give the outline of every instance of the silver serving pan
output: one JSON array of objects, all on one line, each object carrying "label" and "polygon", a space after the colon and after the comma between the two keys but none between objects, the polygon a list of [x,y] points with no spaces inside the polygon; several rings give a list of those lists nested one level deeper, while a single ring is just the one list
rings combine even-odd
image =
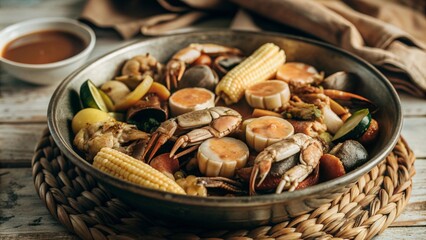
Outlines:
[{"label": "silver serving pan", "polygon": [[[308,212],[330,202],[350,188],[362,176],[384,159],[395,145],[398,139],[402,125],[401,105],[396,92],[388,80],[371,65],[349,53],[324,43],[293,36],[263,32],[259,33],[235,31],[215,30],[180,34],[141,41],[111,52],[87,64],[70,75],[59,85],[51,99],[48,110],[48,125],[54,140],[60,149],[70,161],[87,173],[93,176],[96,180],[122,200],[154,219],[159,219],[176,223],[209,227],[224,227],[228,228],[247,227],[277,223]],[[339,178],[301,190],[279,194],[239,197],[196,197],[177,195],[149,189],[110,176],[94,168],[74,151],[72,144],[73,136],[70,125],[72,117],[79,109],[78,93],[80,86],[86,79],[91,79],[97,86],[116,76],[124,61],[135,55],[149,53],[162,62],[166,62],[175,52],[191,43],[216,43],[240,48],[246,53],[250,53],[265,42],[273,42],[285,50],[288,61],[298,61],[310,64],[323,71],[328,75],[337,71],[353,72],[361,76],[357,92],[373,101],[380,109],[374,116],[380,124],[380,135],[370,153],[371,159],[361,167]]]}]

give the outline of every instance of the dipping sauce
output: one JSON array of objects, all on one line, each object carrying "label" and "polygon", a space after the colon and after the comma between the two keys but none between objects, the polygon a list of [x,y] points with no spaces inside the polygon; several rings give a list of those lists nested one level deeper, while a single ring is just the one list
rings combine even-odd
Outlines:
[{"label": "dipping sauce", "polygon": [[87,44],[82,39],[75,35],[68,32],[57,30],[47,30],[36,32],[22,36],[13,40],[6,45],[2,53],[2,57],[9,60],[21,63],[32,64],[45,64],[60,61],[71,57],[83,51]]}]

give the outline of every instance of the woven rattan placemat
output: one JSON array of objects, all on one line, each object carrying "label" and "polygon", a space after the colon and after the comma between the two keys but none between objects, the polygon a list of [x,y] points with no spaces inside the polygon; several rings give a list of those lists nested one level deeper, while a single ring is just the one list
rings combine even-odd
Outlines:
[{"label": "woven rattan placemat", "polygon": [[252,229],[228,230],[224,229],[216,230],[186,229],[160,226],[151,219],[144,217],[143,213],[136,211],[122,202],[100,186],[92,177],[86,174],[64,158],[46,129],[36,148],[32,163],[32,172],[36,191],[51,214],[69,230],[84,239],[207,239],[268,239],[369,239],[385,230],[402,212],[410,198],[412,186],[412,177],[415,173],[414,164],[415,158],[413,153],[402,138],[398,142],[390,155],[381,163],[364,176],[346,193],[332,202],[324,205],[312,212],[275,225],[263,226]]}]

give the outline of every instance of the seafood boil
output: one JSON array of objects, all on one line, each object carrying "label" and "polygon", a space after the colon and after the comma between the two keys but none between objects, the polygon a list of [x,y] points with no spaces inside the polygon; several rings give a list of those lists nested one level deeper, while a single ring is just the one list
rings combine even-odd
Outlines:
[{"label": "seafood boil", "polygon": [[85,159],[103,172],[144,187],[172,193],[204,197],[213,196],[239,196],[269,194],[280,194],[286,191],[295,191],[342,176],[367,162],[369,158],[369,150],[379,134],[380,124],[374,118],[378,108],[372,101],[356,93],[358,76],[354,73],[342,71],[327,74],[315,67],[302,62],[286,62],[286,51],[273,43],[265,43],[252,52],[245,53],[236,46],[224,46],[212,43],[192,43],[174,54],[167,62],[160,62],[150,53],[134,56],[124,62],[120,74],[98,86],[88,79],[81,85],[79,94],[82,108],[73,118],[71,123],[74,134],[74,146]]}]

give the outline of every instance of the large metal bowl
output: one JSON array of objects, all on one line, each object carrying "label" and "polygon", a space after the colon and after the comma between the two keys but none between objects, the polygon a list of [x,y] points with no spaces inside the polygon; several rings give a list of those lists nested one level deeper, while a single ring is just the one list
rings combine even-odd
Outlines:
[{"label": "large metal bowl", "polygon": [[[122,48],[105,55],[87,64],[66,78],[57,88],[50,102],[48,112],[48,125],[54,139],[60,149],[74,164],[93,177],[106,188],[127,203],[154,217],[181,223],[209,227],[247,227],[280,222],[292,217],[303,214],[331,201],[346,191],[362,176],[384,159],[396,143],[402,126],[402,118],[399,98],[388,80],[372,66],[359,58],[335,47],[319,42],[298,37],[279,34],[215,30],[174,35],[141,41]],[[285,50],[288,61],[298,61],[307,63],[325,71],[326,75],[342,70],[356,73],[361,77],[357,91],[377,104],[380,110],[374,116],[380,124],[380,135],[370,153],[371,159],[361,167],[339,178],[298,191],[247,197],[209,197],[205,198],[177,195],[144,188],[108,175],[94,168],[74,151],[72,144],[73,135],[69,123],[79,107],[77,92],[80,86],[86,79],[91,79],[97,86],[116,76],[124,61],[137,54],[150,53],[160,61],[165,62],[178,50],[194,42],[209,42],[241,48],[245,53],[250,53],[264,43],[273,42]]]}]

